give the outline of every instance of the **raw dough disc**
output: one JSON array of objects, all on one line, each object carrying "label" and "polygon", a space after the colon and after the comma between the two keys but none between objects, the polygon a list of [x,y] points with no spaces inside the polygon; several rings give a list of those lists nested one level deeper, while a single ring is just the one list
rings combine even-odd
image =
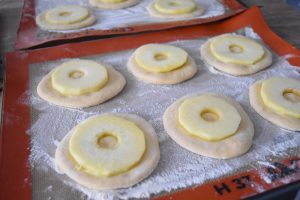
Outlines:
[{"label": "raw dough disc", "polygon": [[126,83],[126,81],[122,74],[115,70],[110,66],[102,64],[107,69],[108,75],[108,81],[105,86],[98,91],[78,96],[67,96],[63,95],[54,89],[53,88],[51,82],[51,76],[55,69],[54,69],[43,78],[38,85],[37,90],[38,95],[43,99],[47,101],[56,105],[67,107],[76,108],[82,108],[97,105],[106,101],[110,99],[120,93],[124,87]]},{"label": "raw dough disc", "polygon": [[187,63],[185,64],[181,67],[169,72],[161,73],[150,72],[140,67],[139,66],[135,60],[135,54],[133,54],[129,59],[127,66],[128,68],[131,72],[133,74],[140,79],[146,82],[157,84],[176,84],[184,81],[189,79],[195,75],[197,71],[197,66],[194,60],[189,56],[188,59]]},{"label": "raw dough disc", "polygon": [[[259,61],[254,64],[246,66],[244,65],[235,64],[229,63],[225,63],[215,58],[215,57],[211,52],[209,47],[211,39],[207,41],[207,42],[202,45],[200,50],[202,59],[215,68],[226,73],[237,76],[253,74],[266,68],[272,64],[272,55],[270,51],[267,48],[263,47],[265,52],[265,54],[263,58]],[[224,35],[219,35],[221,36],[232,35],[230,34],[222,34]]]},{"label": "raw dough disc", "polygon": [[85,19],[84,20],[77,23],[69,24],[53,24],[49,23],[46,19],[46,15],[47,11],[44,11],[36,17],[36,22],[38,26],[42,29],[47,30],[68,30],[77,29],[92,25],[93,24],[96,22],[96,19],[90,11],[89,12],[89,16]]},{"label": "raw dough disc", "polygon": [[159,12],[155,7],[155,0],[154,0],[146,7],[150,15],[154,17],[169,19],[172,18],[192,18],[203,14],[205,10],[203,6],[197,5],[197,7],[193,12],[184,14],[167,14]]},{"label": "raw dough disc", "polygon": [[261,89],[263,80],[255,82],[253,85],[250,86],[249,93],[249,97],[251,106],[252,106],[257,113],[267,120],[285,129],[295,131],[300,131],[300,119],[295,118],[284,115],[280,115],[275,112],[269,108],[265,105],[260,94]]},{"label": "raw dough disc", "polygon": [[117,3],[105,3],[98,0],[89,0],[89,2],[92,6],[104,9],[120,9],[130,7],[139,3],[141,1],[139,0],[127,0],[123,2]]},{"label": "raw dough disc", "polygon": [[182,128],[177,124],[178,109],[181,104],[186,99],[192,97],[196,97],[202,94],[194,94],[192,95],[186,96],[179,99],[167,108],[164,114],[163,119],[163,123],[166,131],[173,140],[177,143],[184,148],[197,154],[209,157],[221,159],[226,159],[239,156],[247,152],[251,146],[254,134],[254,129],[253,124],[247,114],[240,105],[240,104],[228,97],[222,95],[216,94],[206,94],[216,97],[221,98],[225,100],[237,109],[241,117],[240,125],[236,133],[233,135],[220,141],[215,141],[211,142],[200,139],[189,134]]},{"label": "raw dough disc", "polygon": [[65,136],[58,146],[55,155],[55,162],[59,168],[71,178],[80,184],[88,188],[100,190],[103,189],[110,189],[123,188],[131,186],[141,181],[150,175],[157,165],[160,157],[160,153],[159,146],[157,138],[155,131],[151,125],[146,121],[142,118],[136,115],[128,114],[113,114],[124,118],[133,122],[143,131],[145,135],[146,145],[147,149],[140,163],[133,168],[127,172],[115,176],[109,177],[97,177],[78,170],[75,166],[74,160],[70,156],[68,148],[69,148],[69,141],[74,130],[74,128]]}]

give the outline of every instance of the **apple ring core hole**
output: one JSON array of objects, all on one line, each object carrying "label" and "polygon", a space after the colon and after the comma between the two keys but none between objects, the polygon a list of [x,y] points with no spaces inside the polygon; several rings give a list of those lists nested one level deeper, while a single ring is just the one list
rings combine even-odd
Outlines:
[{"label": "apple ring core hole", "polygon": [[112,149],[116,147],[118,143],[118,138],[112,134],[110,133],[106,133],[102,134],[97,140],[97,143],[100,148],[108,149]]},{"label": "apple ring core hole", "polygon": [[229,49],[232,53],[242,53],[243,52],[243,48],[241,46],[235,45],[231,45],[230,44]]},{"label": "apple ring core hole", "polygon": [[58,14],[60,15],[58,16],[65,17],[70,16],[72,14],[69,12],[62,12]]},{"label": "apple ring core hole", "polygon": [[289,90],[285,90],[283,93],[284,98],[291,102],[295,103],[299,103],[300,101],[300,91],[292,89],[287,89]]},{"label": "apple ring core hole", "polygon": [[207,110],[203,110],[200,114],[201,118],[208,122],[214,122],[218,121],[219,117],[217,113],[211,110],[205,109]]},{"label": "apple ring core hole", "polygon": [[166,60],[168,57],[168,55],[166,54],[160,53],[158,53],[154,55],[154,59],[160,61]]},{"label": "apple ring core hole", "polygon": [[69,75],[70,78],[74,79],[78,79],[84,76],[84,73],[81,71],[79,71],[75,70],[77,71],[72,71]]}]

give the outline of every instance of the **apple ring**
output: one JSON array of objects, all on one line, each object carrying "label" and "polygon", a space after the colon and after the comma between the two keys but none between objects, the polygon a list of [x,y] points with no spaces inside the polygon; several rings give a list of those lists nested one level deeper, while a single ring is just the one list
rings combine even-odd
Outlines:
[{"label": "apple ring", "polygon": [[192,0],[184,0],[186,1],[178,0],[157,0],[154,5],[156,10],[157,10],[162,13],[167,14],[184,14],[193,12],[196,8],[197,9],[196,3]]},{"label": "apple ring", "polygon": [[209,95],[203,95],[187,99],[181,104],[178,110],[178,122],[188,133],[192,135],[208,141],[216,141],[221,140],[235,134],[240,124],[241,117],[236,108],[221,98],[214,97]]},{"label": "apple ring", "polygon": [[168,45],[154,44],[148,44],[140,47],[136,50],[135,55],[135,59],[139,66],[148,71],[153,72],[159,72],[159,73],[172,71],[184,65],[187,61],[188,56],[187,52],[180,48]]},{"label": "apple ring", "polygon": [[111,115],[100,115],[89,119],[88,119],[76,126],[76,128],[70,139],[69,148],[70,153],[81,169],[90,174],[97,176],[109,176],[116,175],[129,170],[140,161],[146,149],[145,142],[144,132],[132,122],[123,118]]},{"label": "apple ring", "polygon": [[71,60],[73,61],[66,62],[57,67],[52,74],[51,78],[52,82],[52,87],[64,95],[73,95],[73,96],[86,94],[94,92],[99,90],[104,87],[108,80],[108,76],[106,68],[102,65],[94,61],[86,60]]},{"label": "apple ring", "polygon": [[154,17],[161,18],[173,19],[176,18],[192,18],[203,14],[205,9],[204,8],[204,7],[195,3],[194,0],[183,0],[185,1],[179,0],[153,0],[147,7],[147,9],[150,15]]}]

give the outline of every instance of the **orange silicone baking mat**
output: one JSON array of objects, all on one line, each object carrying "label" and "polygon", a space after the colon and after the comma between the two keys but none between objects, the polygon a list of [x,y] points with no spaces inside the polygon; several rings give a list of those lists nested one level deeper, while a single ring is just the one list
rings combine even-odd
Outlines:
[{"label": "orange silicone baking mat", "polygon": [[[4,89],[2,121],[1,136],[0,199],[32,199],[32,172],[28,160],[31,150],[31,140],[28,130],[30,130],[30,109],[28,89],[29,85],[29,65],[61,59],[68,58],[74,58],[115,52],[134,48],[147,43],[162,43],[180,40],[188,40],[212,36],[228,32],[233,32],[245,27],[250,26],[261,38],[277,55],[286,57],[290,64],[296,66],[300,66],[300,52],[275,34],[269,29],[257,7],[253,7],[247,11],[233,18],[217,23],[148,33],[137,35],[93,41],[73,44],[69,44],[38,50],[15,52],[7,54],[6,59],[6,67]],[[289,157],[278,158],[271,163],[267,167],[259,164],[253,169],[245,169],[240,172],[233,175],[228,175],[224,178],[213,180],[203,185],[197,185],[190,188],[183,188],[179,191],[167,192],[161,194],[157,194],[152,198],[171,199],[195,199],[203,197],[207,199],[235,199],[247,197],[276,187],[296,181],[300,179],[300,157],[295,153],[291,152]],[[265,180],[262,176],[267,176],[269,181]],[[21,71],[21,73],[16,73],[16,71]]]},{"label": "orange silicone baking mat", "polygon": [[[225,10],[220,14],[210,16],[202,18],[195,18],[183,20],[149,21],[149,19],[136,23],[128,24],[123,20],[130,16],[130,13],[135,12],[130,10],[126,11],[120,15],[121,18],[117,21],[122,24],[110,25],[111,20],[107,19],[105,23],[109,25],[108,27],[103,27],[89,28],[82,30],[65,32],[63,31],[45,31],[40,29],[35,22],[37,1],[41,4],[47,4],[47,1],[40,0],[25,0],[22,12],[22,15],[17,35],[17,40],[15,45],[16,49],[23,49],[32,47],[50,42],[58,41],[62,42],[63,41],[76,39],[84,37],[117,35],[149,31],[168,29],[176,27],[188,26],[193,25],[216,21],[222,19],[232,16],[245,10],[246,8],[235,0],[222,0],[220,1],[216,0]],[[100,16],[99,23],[103,23]],[[113,15],[113,12],[121,12],[119,11],[110,11]],[[145,9],[143,8],[142,12],[146,13]],[[100,10],[94,12],[105,12]],[[140,4],[145,4],[144,0]],[[140,18],[136,16],[131,16],[135,18]],[[136,7],[145,5],[138,5]]]}]

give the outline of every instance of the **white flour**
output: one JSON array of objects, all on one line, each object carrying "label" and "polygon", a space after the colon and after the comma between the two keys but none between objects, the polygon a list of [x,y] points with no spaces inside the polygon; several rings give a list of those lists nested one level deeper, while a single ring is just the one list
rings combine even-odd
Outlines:
[{"label": "white flour", "polygon": [[[125,76],[127,84],[124,90],[117,96],[104,104],[82,110],[62,108],[48,103],[39,98],[36,92],[37,85],[44,75],[57,65],[65,60],[33,64],[30,67],[31,121],[31,128],[29,132],[32,142],[32,149],[30,159],[33,170],[33,199],[78,199],[78,195],[83,199],[113,199],[146,198],[159,193],[184,188],[223,176],[253,162],[260,161],[267,163],[266,156],[282,155],[287,149],[299,146],[300,142],[300,134],[283,130],[260,117],[250,106],[248,96],[248,86],[254,82],[274,75],[278,76],[299,77],[296,70],[285,60],[273,54],[273,65],[266,70],[250,76],[236,77],[224,74],[213,69],[201,61],[199,48],[208,38],[198,38],[200,39],[175,41],[170,44],[183,48],[194,58],[198,66],[198,73],[192,79],[181,84],[170,86],[162,86],[147,84],[139,81],[127,71],[126,63],[133,50],[124,51],[102,55],[94,55],[86,58],[107,63],[113,66]],[[154,126],[159,138],[161,153],[161,158],[158,166],[150,176],[138,184],[130,188],[108,191],[97,191],[86,189],[59,172],[55,167],[53,159],[56,146],[69,130],[77,124],[90,116],[106,112],[133,113],[139,115],[147,120]],[[252,147],[247,154],[236,158],[225,160],[219,160],[196,155],[182,148],[173,141],[164,130],[162,120],[163,113],[167,107],[177,99],[181,97],[195,92],[215,92],[224,94],[232,97],[238,101],[249,115],[255,126],[255,135]],[[247,36],[260,40],[249,27],[245,32]],[[257,190],[263,189],[258,185]]]},{"label": "white flour", "polygon": [[[36,5],[35,10],[37,15],[44,11],[55,7],[59,5],[79,5],[87,7],[91,9],[97,19],[97,21],[94,25],[80,29],[68,31],[54,31],[57,32],[75,32],[82,31],[88,29],[102,30],[109,29],[117,27],[126,27],[134,25],[165,22],[168,21],[178,21],[178,19],[162,19],[151,17],[146,10],[146,6],[152,2],[152,0],[143,0],[138,4],[134,6],[125,9],[111,10],[105,10],[94,8],[90,6],[88,0],[47,0],[36,0],[35,3]],[[200,16],[194,17],[191,19],[203,18],[207,18],[224,14],[225,10],[224,5],[217,0],[195,0],[196,3],[205,7],[205,13]]]}]

